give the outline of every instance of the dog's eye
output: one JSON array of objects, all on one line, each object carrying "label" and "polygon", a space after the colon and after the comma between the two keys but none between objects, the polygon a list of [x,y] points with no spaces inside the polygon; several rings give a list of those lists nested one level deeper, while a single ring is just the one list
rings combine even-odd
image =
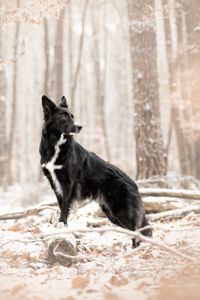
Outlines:
[{"label": "dog's eye", "polygon": [[71,116],[72,120],[74,117],[74,115],[72,113]]}]

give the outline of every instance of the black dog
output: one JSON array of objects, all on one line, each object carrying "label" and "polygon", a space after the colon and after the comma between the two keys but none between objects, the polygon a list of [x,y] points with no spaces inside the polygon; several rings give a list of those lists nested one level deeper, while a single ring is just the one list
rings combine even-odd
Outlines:
[{"label": "black dog", "polygon": [[[74,134],[80,132],[82,127],[74,122],[74,117],[69,111],[65,97],[62,97],[60,105],[56,106],[52,101],[43,95],[42,102],[44,117],[44,122],[40,147],[41,163],[44,174],[48,179],[55,193],[61,212],[59,221],[66,225],[70,207],[73,200],[82,200],[90,197],[97,199],[103,211],[112,223],[127,229],[134,230],[148,225],[145,215],[142,201],[137,186],[134,181],[118,168],[105,161],[93,153],[89,152],[72,139]],[[152,234],[150,229],[146,229],[143,234],[151,237]],[[137,246],[138,242],[133,239],[133,246]]]}]

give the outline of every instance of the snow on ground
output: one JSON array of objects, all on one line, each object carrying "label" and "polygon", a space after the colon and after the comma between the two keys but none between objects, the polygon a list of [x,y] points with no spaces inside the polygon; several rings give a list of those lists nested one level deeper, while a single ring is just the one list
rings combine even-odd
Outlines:
[{"label": "snow on ground", "polygon": [[[25,239],[35,236],[64,231],[57,223],[59,209],[55,208],[43,211],[36,216],[31,216],[18,220],[0,221],[0,234],[1,238],[0,247],[0,300],[22,299],[51,300],[59,299],[66,300],[84,299],[127,300],[131,299],[143,300],[172,299],[176,295],[176,299],[189,299],[182,296],[187,295],[192,300],[198,299],[193,292],[199,291],[200,269],[199,259],[200,251],[200,240],[199,215],[191,214],[183,219],[165,224],[160,224],[160,228],[154,230],[154,238],[196,259],[196,264],[189,263],[161,248],[144,243],[136,249],[131,249],[131,241],[129,237],[115,232],[78,234],[75,235],[77,243],[77,255],[82,257],[73,261],[70,267],[65,267],[56,263],[51,265],[47,259],[47,247],[48,241],[40,241],[32,243],[23,243],[18,240]],[[93,202],[71,212],[68,224],[69,229],[82,228],[115,227],[103,215],[99,214],[98,205]],[[1,213],[15,211],[25,206],[26,200],[23,191],[16,186],[6,192],[0,191],[0,199]],[[36,203],[55,200],[52,194],[47,194],[44,187],[37,191],[33,188],[31,194],[31,204]],[[182,291],[182,295],[176,294]],[[6,244],[7,240],[12,242]]]}]

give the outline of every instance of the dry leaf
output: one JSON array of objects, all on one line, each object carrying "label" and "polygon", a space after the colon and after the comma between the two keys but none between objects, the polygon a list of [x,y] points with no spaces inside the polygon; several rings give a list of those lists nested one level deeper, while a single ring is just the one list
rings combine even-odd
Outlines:
[{"label": "dry leaf", "polygon": [[20,224],[16,224],[8,228],[8,231],[19,232],[20,231],[24,231],[24,227]]},{"label": "dry leaf", "polygon": [[77,299],[72,296],[69,296],[61,299],[66,300],[75,300]]},{"label": "dry leaf", "polygon": [[128,280],[125,278],[121,276],[117,277],[116,276],[112,276],[110,280],[110,282],[112,285],[120,287],[121,286],[128,284]]},{"label": "dry leaf", "polygon": [[75,289],[81,289],[85,287],[86,287],[89,282],[89,279],[81,277],[75,277],[77,278],[73,278],[72,281],[72,288]]},{"label": "dry leaf", "polygon": [[16,295],[17,294],[22,290],[24,290],[24,287],[27,285],[24,283],[20,283],[16,285],[11,289],[10,294],[12,295]]},{"label": "dry leaf", "polygon": [[33,234],[37,234],[41,233],[41,230],[37,227],[36,227],[31,230]]},{"label": "dry leaf", "polygon": [[108,300],[120,300],[120,299],[116,294],[110,293],[106,293],[105,296],[105,298],[103,299]]}]

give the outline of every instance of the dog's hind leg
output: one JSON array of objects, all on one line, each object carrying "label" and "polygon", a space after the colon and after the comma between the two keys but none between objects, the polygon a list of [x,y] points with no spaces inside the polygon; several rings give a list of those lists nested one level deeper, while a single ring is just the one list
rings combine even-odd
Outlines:
[{"label": "dog's hind leg", "polygon": [[[116,210],[116,206],[114,211],[110,209],[108,209],[105,205],[101,205],[102,210],[110,221],[114,224],[125,229],[128,229],[133,231],[137,228],[136,223],[137,223],[136,221],[138,217],[135,214],[135,209],[134,207],[131,214],[131,209],[128,209],[128,210],[124,208],[125,209]],[[133,247],[137,247],[139,245],[139,241],[137,241],[134,239],[132,239],[132,243]]]},{"label": "dog's hind leg", "polygon": [[120,223],[118,221],[110,212],[106,207],[105,205],[101,205],[101,208],[102,210],[110,221],[114,224],[121,227]]},{"label": "dog's hind leg", "polygon": [[[116,213],[116,218],[118,221],[121,227],[128,229],[133,231],[137,229],[137,220],[136,222],[137,217],[135,213],[135,211],[128,210],[124,209],[120,210]],[[134,248],[138,246],[139,246],[140,242],[134,238],[132,240],[132,245]]]},{"label": "dog's hind leg", "polygon": [[[152,229],[151,228],[147,228],[141,231],[141,233],[145,236],[152,237]],[[149,225],[149,224],[145,216],[146,215],[144,215],[141,227],[145,227]]]},{"label": "dog's hind leg", "polygon": [[[130,203],[123,207],[117,208],[116,206],[112,212],[112,213],[114,217],[113,217],[116,221],[115,220],[115,224],[125,229],[128,229],[134,231],[139,228],[141,227],[142,221],[143,216],[142,215],[140,209],[133,206],[132,203]],[[135,247],[139,246],[140,243],[141,242],[136,239],[133,238],[132,241],[132,246]]]}]

